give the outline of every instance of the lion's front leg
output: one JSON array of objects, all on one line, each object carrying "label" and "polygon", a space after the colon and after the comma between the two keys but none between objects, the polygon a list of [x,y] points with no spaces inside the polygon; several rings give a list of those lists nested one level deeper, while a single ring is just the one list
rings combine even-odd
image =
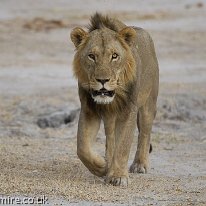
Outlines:
[{"label": "lion's front leg", "polygon": [[135,127],[136,123],[136,112],[132,112],[129,114],[124,114],[124,119],[123,117],[119,118],[116,119],[115,138],[115,147],[111,165],[107,173],[106,180],[106,182],[115,186],[127,186],[128,184],[128,169],[127,167],[129,155],[130,150],[134,134]]},{"label": "lion's front leg", "polygon": [[90,110],[88,108],[85,112],[82,108],[80,115],[78,128],[77,141],[77,153],[79,157],[85,166],[94,174],[98,176],[102,176],[106,175],[106,163],[104,159],[99,155],[94,152],[92,147],[95,140],[96,140],[96,136],[98,132],[100,125],[100,117]]},{"label": "lion's front leg", "polygon": [[106,139],[106,152],[105,154],[106,158],[107,172],[109,168],[110,168],[114,152],[115,146],[115,122],[116,118],[115,116],[107,115],[109,116],[104,116],[103,118],[105,131]]}]

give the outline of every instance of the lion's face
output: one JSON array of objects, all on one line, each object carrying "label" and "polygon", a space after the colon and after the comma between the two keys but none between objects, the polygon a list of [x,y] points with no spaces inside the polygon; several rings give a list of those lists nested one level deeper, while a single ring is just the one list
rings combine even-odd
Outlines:
[{"label": "lion's face", "polygon": [[99,104],[106,104],[111,103],[114,99],[116,94],[119,90],[124,89],[124,83],[125,73],[129,72],[131,71],[125,71],[131,69],[134,60],[129,47],[129,45],[124,38],[124,36],[128,40],[132,38],[134,34],[131,28],[127,28],[121,34],[106,28],[95,30],[87,34],[83,29],[77,28],[71,33],[72,40],[77,48],[77,52],[74,59],[74,72],[79,81],[79,83],[83,88],[87,89],[90,93],[95,102]]}]

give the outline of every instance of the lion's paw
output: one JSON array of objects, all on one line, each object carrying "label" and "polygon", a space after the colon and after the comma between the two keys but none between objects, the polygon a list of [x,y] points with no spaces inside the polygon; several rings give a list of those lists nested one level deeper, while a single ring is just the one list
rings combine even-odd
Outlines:
[{"label": "lion's paw", "polygon": [[107,177],[105,181],[106,181],[106,184],[110,184],[114,186],[118,186],[127,187],[128,185],[128,177],[124,177],[126,176],[122,177]]},{"label": "lion's paw", "polygon": [[146,164],[134,163],[130,166],[130,172],[133,173],[140,173],[144,174],[147,173],[147,168]]}]

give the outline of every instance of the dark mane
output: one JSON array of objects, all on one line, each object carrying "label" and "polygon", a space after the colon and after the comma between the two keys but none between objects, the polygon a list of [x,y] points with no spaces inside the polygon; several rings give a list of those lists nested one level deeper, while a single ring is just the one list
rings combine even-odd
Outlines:
[{"label": "dark mane", "polygon": [[91,32],[97,29],[102,29],[100,28],[106,27],[112,30],[117,32],[119,29],[117,24],[116,26],[117,20],[115,19],[113,19],[107,16],[103,16],[103,15],[99,13],[96,13],[91,17],[89,26],[88,27],[89,32]]}]

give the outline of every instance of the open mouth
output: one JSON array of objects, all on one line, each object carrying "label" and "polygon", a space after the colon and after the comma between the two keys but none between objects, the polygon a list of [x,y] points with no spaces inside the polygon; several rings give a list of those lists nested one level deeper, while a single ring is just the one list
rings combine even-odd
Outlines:
[{"label": "open mouth", "polygon": [[113,97],[115,93],[114,91],[109,91],[103,88],[104,89],[96,90],[92,90],[92,95],[93,97],[102,96],[102,97],[105,96],[109,97]]}]

